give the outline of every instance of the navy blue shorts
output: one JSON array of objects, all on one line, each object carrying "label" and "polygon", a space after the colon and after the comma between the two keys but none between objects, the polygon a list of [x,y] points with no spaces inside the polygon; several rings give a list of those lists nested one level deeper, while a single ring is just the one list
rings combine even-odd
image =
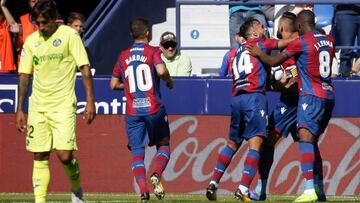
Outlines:
[{"label": "navy blue shorts", "polygon": [[170,136],[170,131],[169,127],[168,118],[166,111],[163,106],[157,113],[151,115],[143,116],[131,116],[127,115],[125,116],[127,136],[128,136],[128,144],[131,149],[134,149],[143,147],[147,144],[150,146],[156,145],[160,142],[166,138]]},{"label": "navy blue shorts", "polygon": [[297,125],[298,129],[301,128],[305,128],[309,130],[314,136],[320,136],[325,130],[328,124],[331,117],[335,102],[332,100],[320,98],[312,95],[308,95],[304,96],[300,96],[298,105],[297,114]]},{"label": "navy blue shorts", "polygon": [[236,143],[239,144],[243,141],[243,139],[247,140],[255,136],[266,137],[266,133],[267,119],[268,116],[267,111],[267,101],[266,96],[260,93],[250,93],[238,95],[232,98],[231,109],[231,121],[229,133],[229,138]]},{"label": "navy blue shorts", "polygon": [[297,104],[292,104],[285,101],[282,101],[278,102],[269,119],[269,127],[268,125],[269,130],[273,130],[277,133],[284,137],[287,137],[290,132],[292,136],[294,140],[294,141],[298,141],[299,139],[297,132],[296,122],[297,120]]}]

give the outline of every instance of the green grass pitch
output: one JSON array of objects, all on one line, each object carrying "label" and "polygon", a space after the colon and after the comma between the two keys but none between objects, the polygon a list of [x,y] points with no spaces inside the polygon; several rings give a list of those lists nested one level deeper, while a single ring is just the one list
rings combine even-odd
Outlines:
[{"label": "green grass pitch", "polygon": [[[86,193],[85,196],[86,202],[90,203],[94,203],[98,202],[100,203],[125,202],[136,202],[139,198],[138,194],[130,193]],[[150,203],[188,203],[209,202],[204,195],[192,194],[167,194],[164,200],[157,200],[155,196],[151,195]],[[0,202],[33,202],[33,193],[0,193]],[[48,196],[48,202],[70,202],[70,193],[50,193]],[[360,196],[328,196],[328,202],[360,202]],[[292,202],[297,196],[279,195],[270,195],[265,202]],[[234,199],[232,195],[218,195],[218,202],[230,203],[235,202],[241,202]]]}]

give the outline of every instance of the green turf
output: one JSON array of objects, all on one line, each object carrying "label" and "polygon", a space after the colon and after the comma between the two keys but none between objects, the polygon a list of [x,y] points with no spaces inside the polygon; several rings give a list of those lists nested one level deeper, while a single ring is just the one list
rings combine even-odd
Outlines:
[{"label": "green turf", "polygon": [[[89,202],[100,202],[104,203],[109,202],[136,202],[139,198],[139,196],[133,193],[87,193],[84,198]],[[205,202],[209,202],[204,195],[177,194],[166,194],[165,200],[161,201],[156,199],[152,194],[150,202],[167,203],[188,203]],[[29,193],[0,193],[0,202],[33,202],[33,194]],[[48,196],[48,202],[70,202],[70,193],[50,193]],[[328,202],[360,202],[360,196],[328,196]],[[277,195],[270,195],[266,202],[290,202],[294,200],[297,196]],[[218,202],[224,202],[228,203],[235,202],[240,202],[235,200],[234,200],[232,195],[218,195]]]}]

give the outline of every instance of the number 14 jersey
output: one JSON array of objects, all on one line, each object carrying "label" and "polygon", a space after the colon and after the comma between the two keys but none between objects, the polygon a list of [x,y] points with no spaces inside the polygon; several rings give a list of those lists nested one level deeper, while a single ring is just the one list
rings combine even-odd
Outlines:
[{"label": "number 14 jersey", "polygon": [[233,82],[232,95],[236,96],[242,93],[256,93],[254,92],[265,94],[268,68],[266,64],[259,59],[255,57],[250,55],[246,48],[247,46],[252,45],[258,45],[262,50],[264,52],[268,54],[270,53],[270,51],[278,48],[278,41],[274,39],[268,39],[252,38],[254,39],[249,39],[245,42],[241,44],[237,50],[236,55],[234,59],[232,64],[233,78]]},{"label": "number 14 jersey", "polygon": [[158,48],[142,43],[134,43],[132,46],[122,52],[116,62],[112,76],[120,79],[124,83],[124,87],[126,100],[126,114],[133,116],[141,116],[153,114],[159,111],[160,107],[162,106],[160,88],[159,89],[160,79],[157,74],[155,66],[160,63],[164,63],[160,56],[161,52]]}]

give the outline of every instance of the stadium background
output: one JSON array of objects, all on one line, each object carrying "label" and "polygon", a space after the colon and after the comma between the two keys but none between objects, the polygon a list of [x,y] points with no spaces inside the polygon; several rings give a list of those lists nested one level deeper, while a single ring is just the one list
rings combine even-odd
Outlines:
[{"label": "stadium background", "polygon": [[[172,92],[163,89],[165,105],[169,111],[172,137],[172,159],[164,175],[165,184],[168,191],[185,193],[202,193],[210,180],[212,168],[215,163],[217,154],[225,144],[229,121],[229,110],[231,83],[229,79],[207,78],[177,78],[175,82],[175,88]],[[123,94],[111,91],[108,85],[110,76],[95,76],[95,93],[99,115],[93,125],[89,126],[84,125],[79,115],[78,120],[78,128],[79,150],[77,154],[81,162],[83,186],[87,192],[132,192],[136,184],[120,184],[125,183],[133,183],[129,162],[130,153],[126,148],[126,140],[123,116]],[[355,79],[350,80],[335,80],[337,102],[333,117],[326,132],[322,137],[320,146],[323,154],[326,192],[330,195],[360,195],[360,110],[360,97],[356,94],[352,94],[348,90],[360,90],[360,81]],[[24,150],[25,141],[24,136],[16,132],[13,113],[16,106],[16,94],[17,76],[1,75],[0,86],[0,152],[0,192],[31,192],[31,171],[32,155]],[[85,34],[84,38],[89,50],[105,42],[106,37],[119,40],[106,51],[96,48],[97,56],[92,57],[95,63],[104,64],[96,66],[98,75],[108,75],[112,68],[112,61],[108,59],[117,55],[118,51],[129,45],[131,38],[122,36],[128,36],[128,20],[139,13],[150,18],[153,23],[160,22],[165,19],[165,11],[167,7],[174,6],[174,1],[158,1],[160,4],[153,4],[149,1],[138,1],[100,1],[101,6],[119,7],[120,11],[131,8],[131,12],[118,12],[110,13],[106,16],[96,15],[91,17],[86,25],[97,27]],[[293,194],[301,192],[302,180],[299,168],[297,146],[293,144],[291,139],[283,139],[276,148],[276,158],[268,190],[273,194]],[[232,192],[238,183],[246,145],[239,151],[226,174],[220,187],[221,192]],[[52,160],[51,165],[52,182],[48,191],[66,192],[69,186],[58,162]],[[82,112],[84,97],[81,82],[77,81],[78,111]],[[146,157],[147,166],[151,168],[151,160],[155,153],[154,149],[147,149],[150,155]],[[271,109],[278,95],[271,93],[269,97]],[[95,19],[104,19],[97,23]]]}]

